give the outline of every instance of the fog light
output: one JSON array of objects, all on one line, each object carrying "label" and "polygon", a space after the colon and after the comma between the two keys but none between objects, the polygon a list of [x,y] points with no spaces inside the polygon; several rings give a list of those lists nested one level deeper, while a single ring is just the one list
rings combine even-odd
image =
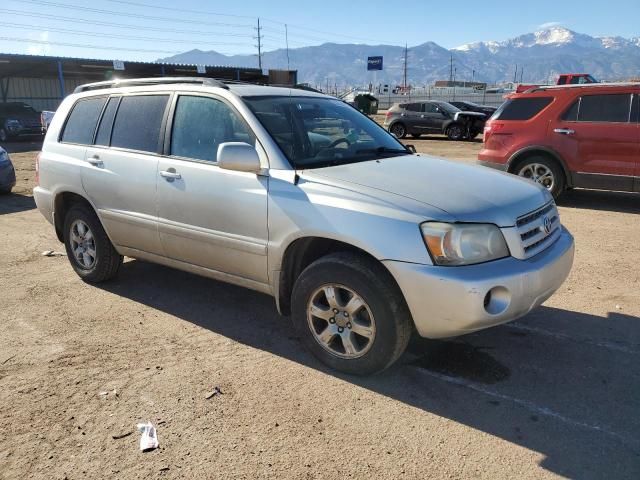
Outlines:
[{"label": "fog light", "polygon": [[511,295],[508,289],[501,286],[493,288],[486,293],[484,300],[484,307],[487,313],[491,315],[499,315],[506,311],[510,303]]}]

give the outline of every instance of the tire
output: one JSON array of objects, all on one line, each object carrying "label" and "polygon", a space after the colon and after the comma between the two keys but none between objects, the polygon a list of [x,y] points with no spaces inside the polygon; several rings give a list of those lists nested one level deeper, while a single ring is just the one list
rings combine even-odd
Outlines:
[{"label": "tire", "polygon": [[389,132],[396,136],[396,138],[400,139],[405,138],[407,132],[406,128],[404,124],[400,122],[396,122],[389,128]]},{"label": "tire", "polygon": [[410,135],[413,137],[411,138],[418,139],[422,136],[421,135],[420,133],[415,133]]},{"label": "tire", "polygon": [[[64,226],[64,243],[68,258],[75,272],[85,281],[89,283],[99,283],[116,277],[124,258],[116,251],[104,230],[94,211],[86,205],[76,204],[70,208],[65,217]],[[88,228],[88,233],[83,229]],[[82,238],[82,242],[77,241]],[[78,255],[78,251],[83,252]]]},{"label": "tire", "polygon": [[[544,186],[552,195],[556,200],[565,191],[566,181],[564,172],[558,163],[554,160],[546,156],[540,155],[534,155],[516,163],[512,173],[531,180]],[[534,177],[538,174],[538,178]]]},{"label": "tire", "polygon": [[459,141],[463,139],[465,134],[464,129],[461,125],[455,123],[447,127],[446,134],[449,139],[455,141]]},{"label": "tire", "polygon": [[470,135],[466,136],[465,139],[465,140],[470,141],[472,141],[476,139],[479,134],[479,132],[471,132]]},{"label": "tire", "polygon": [[[365,375],[381,372],[395,362],[405,350],[413,330],[413,322],[401,292],[386,269],[376,261],[351,252],[339,252],[320,258],[307,267],[301,274],[294,285],[292,301],[292,321],[303,342],[319,360],[329,367],[350,374]],[[335,297],[338,308],[332,309],[326,290],[332,287],[336,293]],[[357,297],[363,302],[359,308],[349,310],[350,301]],[[322,316],[312,315],[311,304],[319,305],[318,300],[326,300],[321,309],[312,310]],[[345,337],[349,339],[352,352],[347,351]],[[322,344],[321,336],[328,332]]]}]

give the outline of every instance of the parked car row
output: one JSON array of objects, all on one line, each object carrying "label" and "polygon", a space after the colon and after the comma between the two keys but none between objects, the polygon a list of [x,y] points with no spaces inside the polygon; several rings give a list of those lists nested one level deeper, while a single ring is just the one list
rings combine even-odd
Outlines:
[{"label": "parked car row", "polygon": [[428,133],[442,133],[452,140],[472,140],[482,132],[485,122],[490,115],[485,112],[475,111],[468,109],[464,111],[448,102],[438,101],[424,101],[420,102],[395,104],[386,112],[384,124],[390,133],[401,139],[408,135],[418,138],[422,135]]}]

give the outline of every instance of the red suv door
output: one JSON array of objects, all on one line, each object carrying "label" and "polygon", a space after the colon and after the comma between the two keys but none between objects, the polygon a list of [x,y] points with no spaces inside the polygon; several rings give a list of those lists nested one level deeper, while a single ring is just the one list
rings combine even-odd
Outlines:
[{"label": "red suv door", "polygon": [[568,165],[576,187],[599,188],[627,191],[633,191],[640,146],[637,121],[632,116],[632,100],[634,96],[630,89],[624,92],[606,93],[587,92],[583,90],[577,93],[559,118],[552,118],[549,125],[549,133],[553,147],[558,151]]}]

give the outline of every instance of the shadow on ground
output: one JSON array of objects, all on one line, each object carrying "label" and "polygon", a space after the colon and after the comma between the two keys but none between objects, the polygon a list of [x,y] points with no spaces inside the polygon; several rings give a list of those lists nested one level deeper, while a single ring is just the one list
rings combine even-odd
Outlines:
[{"label": "shadow on ground", "polygon": [[565,192],[559,199],[558,205],[570,208],[590,209],[625,213],[631,213],[640,214],[640,194],[636,193],[632,193],[605,191],[576,189]]},{"label": "shadow on ground", "polygon": [[[167,313],[238,342],[291,360],[422,410],[454,421],[542,454],[541,466],[554,473],[572,478],[640,478],[640,418],[637,414],[640,397],[640,318],[616,313],[604,318],[565,310],[543,307],[518,322],[449,341],[413,339],[407,352],[396,365],[379,375],[364,378],[343,375],[326,368],[307,352],[288,327],[289,319],[278,316],[271,297],[237,287],[136,260],[124,264],[118,280],[100,286],[108,291]],[[611,336],[620,332],[624,335],[622,343]],[[554,326],[569,333],[553,333]]]},{"label": "shadow on ground", "polygon": [[14,193],[8,194],[0,194],[0,215],[20,212],[28,210],[35,209],[36,207],[33,197]]}]

